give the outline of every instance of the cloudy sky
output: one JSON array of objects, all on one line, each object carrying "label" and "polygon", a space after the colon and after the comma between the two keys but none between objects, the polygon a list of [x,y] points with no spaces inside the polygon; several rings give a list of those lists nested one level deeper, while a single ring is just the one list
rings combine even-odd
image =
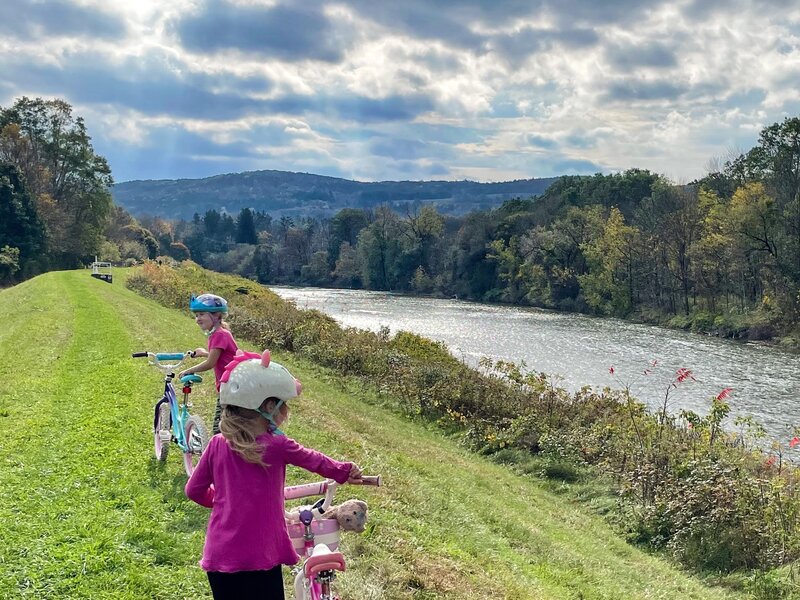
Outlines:
[{"label": "cloudy sky", "polygon": [[108,158],[116,180],[196,177],[260,169],[299,171],[366,181],[450,179],[493,181],[646,168],[682,183],[705,174],[716,160],[753,147],[763,127],[800,113],[800,0],[341,0],[335,1],[301,0],[0,0],[0,107],[8,107],[20,96],[66,99],[84,117],[97,152]]}]

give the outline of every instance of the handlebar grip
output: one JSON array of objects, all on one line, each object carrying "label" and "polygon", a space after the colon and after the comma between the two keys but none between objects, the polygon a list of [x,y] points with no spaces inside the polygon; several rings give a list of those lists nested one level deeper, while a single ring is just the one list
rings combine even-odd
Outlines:
[{"label": "handlebar grip", "polygon": [[288,500],[302,498],[312,496],[322,495],[326,493],[328,489],[328,480],[321,482],[297,485],[284,488],[284,498]]},{"label": "handlebar grip", "polygon": [[373,476],[363,475],[359,484],[362,485],[369,485],[379,487],[381,484],[381,475]]},{"label": "handlebar grip", "polygon": [[136,353],[132,353],[132,357],[135,358],[146,357],[148,356],[148,352],[134,352]]}]

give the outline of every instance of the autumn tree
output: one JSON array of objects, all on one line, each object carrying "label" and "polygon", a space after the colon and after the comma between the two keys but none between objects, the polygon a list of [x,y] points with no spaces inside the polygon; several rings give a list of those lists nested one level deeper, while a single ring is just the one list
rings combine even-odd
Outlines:
[{"label": "autumn tree", "polygon": [[363,282],[368,289],[390,290],[396,289],[399,281],[398,274],[398,261],[402,253],[400,243],[401,227],[400,218],[386,205],[376,208],[374,221],[359,233],[357,246],[360,258]]},{"label": "autumn tree", "polygon": [[610,210],[609,215],[597,237],[583,244],[582,249],[589,265],[589,272],[579,276],[586,302],[596,311],[602,314],[624,316],[631,312],[635,303],[634,263],[638,254],[637,249],[640,233],[638,229],[625,223],[625,219],[620,210],[615,207]]},{"label": "autumn tree", "polygon": [[53,266],[64,268],[76,267],[94,257],[104,241],[103,231],[112,203],[109,189],[113,182],[106,159],[95,154],[83,118],[73,115],[72,107],[63,100],[31,99],[24,97],[19,99],[9,108],[0,108],[0,163],[12,164],[22,172],[37,206],[37,211],[47,230],[47,254]]},{"label": "autumn tree", "polygon": [[361,268],[358,254],[355,248],[345,241],[341,243],[334,271],[331,273],[337,286],[349,288],[360,288],[362,284],[361,279]]},{"label": "autumn tree", "polygon": [[369,224],[369,219],[367,214],[363,209],[345,208],[336,213],[331,219],[328,227],[329,231],[328,246],[328,262],[331,267],[335,267],[343,243],[347,243],[350,248],[356,248],[359,233]]},{"label": "autumn tree", "polygon": [[714,313],[718,311],[718,301],[724,297],[726,309],[731,307],[728,302],[733,283],[741,278],[743,258],[736,255],[730,229],[726,224],[728,213],[728,203],[715,192],[705,186],[698,194],[699,209],[702,216],[698,238],[689,250],[692,270],[692,277],[697,283],[697,289],[704,302],[704,308]]}]

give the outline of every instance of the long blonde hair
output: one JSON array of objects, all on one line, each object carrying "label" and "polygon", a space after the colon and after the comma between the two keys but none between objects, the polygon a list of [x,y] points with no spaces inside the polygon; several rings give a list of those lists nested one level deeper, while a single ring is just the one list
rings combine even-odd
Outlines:
[{"label": "long blonde hair", "polygon": [[212,316],[212,320],[215,320],[215,315],[219,315],[219,319],[215,321],[214,327],[218,326],[229,331],[230,331],[230,325],[225,321],[222,313],[217,313],[212,312],[208,313]]},{"label": "long blonde hair", "polygon": [[[261,422],[262,416],[255,410],[232,405],[223,405],[219,427],[222,434],[232,449],[248,462],[266,467],[268,464],[263,460],[264,446],[256,441],[256,437],[264,432],[263,426]],[[266,399],[261,406],[262,410],[270,399]]]}]

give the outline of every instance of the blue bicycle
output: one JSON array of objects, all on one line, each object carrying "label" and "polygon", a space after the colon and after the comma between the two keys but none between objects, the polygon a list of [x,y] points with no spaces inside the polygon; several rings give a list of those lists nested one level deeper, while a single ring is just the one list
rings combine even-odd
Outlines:
[{"label": "blue bicycle", "polygon": [[133,358],[147,357],[151,365],[165,373],[163,396],[155,403],[153,428],[155,457],[160,461],[166,461],[171,442],[175,442],[182,451],[185,471],[190,477],[209,441],[207,430],[200,417],[189,413],[190,404],[189,399],[193,384],[202,382],[202,378],[195,374],[186,375],[180,379],[183,395],[183,402],[179,404],[173,382],[177,367],[187,358],[194,358],[194,352],[170,353],[137,352],[132,354]]}]

